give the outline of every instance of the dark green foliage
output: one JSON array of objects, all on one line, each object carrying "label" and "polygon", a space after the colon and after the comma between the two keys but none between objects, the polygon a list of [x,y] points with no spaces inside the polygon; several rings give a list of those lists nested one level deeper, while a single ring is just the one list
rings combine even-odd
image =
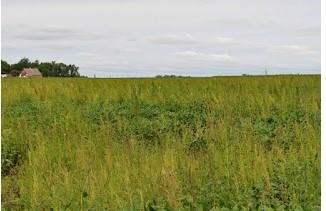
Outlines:
[{"label": "dark green foliage", "polygon": [[40,109],[37,104],[27,97],[23,97],[20,101],[14,104],[10,107],[3,111],[8,117],[13,118],[19,119],[23,119],[27,121],[27,123],[31,123],[30,126],[35,126],[35,120],[37,119]]},{"label": "dark green foliage", "polygon": [[174,209],[169,208],[169,207],[165,201],[160,199],[161,200],[154,199],[149,201],[148,201],[145,206],[144,209],[146,211],[169,211]]},{"label": "dark green foliage", "polygon": [[295,142],[295,125],[304,125],[308,123],[315,124],[320,124],[320,115],[317,113],[313,113],[303,110],[305,109],[295,106],[284,111],[275,107],[271,109],[269,113],[265,116],[261,117],[253,117],[251,123],[252,123],[253,131],[261,143],[265,146],[267,150],[271,150],[272,146],[277,143],[282,145],[285,149],[289,149],[289,146]]},{"label": "dark green foliage", "polygon": [[255,209],[258,209],[260,207],[261,203],[263,188],[260,186],[254,186],[252,187],[250,193],[251,191],[252,204]]},{"label": "dark green foliage", "polygon": [[43,76],[50,77],[79,77],[80,75],[78,71],[79,68],[77,66],[69,64],[70,65],[67,65],[63,63],[57,63],[53,61],[54,62],[49,63],[49,62],[40,63],[38,67],[41,72]]},{"label": "dark green foliage", "polygon": [[208,145],[207,147],[207,142],[202,138],[198,138],[190,142],[189,146],[187,150],[189,154],[192,154],[203,153],[207,151]]},{"label": "dark green foliage", "polygon": [[9,65],[6,61],[2,60],[1,61],[1,74],[11,73],[10,72],[10,63]]},{"label": "dark green foliage", "polygon": [[103,124],[110,125],[111,130],[119,139],[126,139],[131,136],[135,137],[139,140],[150,142],[156,142],[161,137],[168,134],[173,134],[177,137],[187,130],[195,134],[198,128],[205,128],[206,124],[206,112],[205,104],[201,103],[191,103],[182,105],[178,104],[169,104],[161,105],[149,103],[140,103],[130,102],[121,102],[108,105],[103,103],[87,104],[81,106],[86,110],[85,117],[96,129],[98,126]]},{"label": "dark green foliage", "polygon": [[82,194],[83,198],[89,197],[88,196],[89,194],[88,193],[84,191]]},{"label": "dark green foliage", "polygon": [[11,64],[10,67],[10,73],[14,76],[18,76],[22,70],[23,68],[27,68],[32,67],[31,63],[28,58],[23,58],[15,64]]},{"label": "dark green foliage", "polygon": [[6,176],[11,174],[15,167],[17,167],[22,161],[24,157],[25,152],[22,151],[21,147],[14,144],[10,144],[2,147],[1,158],[1,172],[2,176]]},{"label": "dark green foliage", "polygon": [[6,61],[2,60],[1,61],[1,65],[2,73],[9,73],[13,75],[14,76],[18,76],[23,68],[38,68],[44,77],[79,77],[80,75],[78,71],[79,67],[76,66],[72,64],[67,65],[63,63],[56,63],[55,61],[51,62],[41,62],[41,63],[37,60],[33,62],[31,61],[27,58],[23,58],[17,63],[9,65]]},{"label": "dark green foliage", "polygon": [[271,117],[255,119],[252,124],[253,126],[254,134],[258,136],[260,140],[265,147],[270,150],[272,146],[273,142],[274,139],[276,135],[277,125],[278,124],[276,119],[272,116],[269,116]]}]

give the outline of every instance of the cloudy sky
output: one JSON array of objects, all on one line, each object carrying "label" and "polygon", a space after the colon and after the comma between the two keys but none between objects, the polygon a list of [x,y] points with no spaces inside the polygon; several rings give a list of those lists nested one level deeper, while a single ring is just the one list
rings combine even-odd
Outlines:
[{"label": "cloudy sky", "polygon": [[266,67],[269,73],[320,73],[320,0],[175,0],[58,0],[54,1],[46,0],[2,0],[1,14],[2,18],[2,59],[6,60],[11,63],[16,62],[23,57],[27,57],[33,60],[48,61],[58,61],[75,64],[80,67],[80,72],[84,75],[103,77],[129,77],[154,76],[160,74],[169,74],[203,76],[220,75],[263,74]]}]

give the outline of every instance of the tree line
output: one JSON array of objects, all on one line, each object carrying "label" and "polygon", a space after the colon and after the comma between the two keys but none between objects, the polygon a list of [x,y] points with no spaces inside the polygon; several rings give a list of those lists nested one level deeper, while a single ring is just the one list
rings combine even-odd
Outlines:
[{"label": "tree line", "polygon": [[25,68],[38,68],[44,77],[80,77],[80,75],[78,71],[80,67],[73,65],[75,64],[70,64],[58,63],[54,61],[50,62],[39,62],[38,60],[32,61],[31,61],[27,58],[22,58],[20,61],[14,64],[10,64],[7,62],[3,60],[1,60],[1,74],[10,74],[13,76],[18,76],[24,67]]}]

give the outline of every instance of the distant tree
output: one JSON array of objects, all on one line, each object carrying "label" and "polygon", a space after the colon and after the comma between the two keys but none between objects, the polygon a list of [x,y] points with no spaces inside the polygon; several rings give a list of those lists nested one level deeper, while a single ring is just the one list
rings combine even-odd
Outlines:
[{"label": "distant tree", "polygon": [[21,69],[24,68],[28,68],[32,66],[32,64],[28,58],[23,58],[15,65]]},{"label": "distant tree", "polygon": [[175,75],[171,74],[173,75],[157,75],[154,77],[159,78],[177,78],[175,77],[181,78],[185,77],[189,77],[191,76],[186,76],[178,75],[180,76]]},{"label": "distant tree", "polygon": [[73,77],[79,77],[80,75],[78,71],[79,69],[80,68],[74,65],[68,65],[70,73],[70,76]]},{"label": "distant tree", "polygon": [[1,60],[1,74],[5,74],[10,73],[10,64],[3,60]]},{"label": "distant tree", "polygon": [[38,60],[33,61],[35,62],[31,62],[30,66],[32,67],[30,68],[38,68],[39,66],[40,65]]},{"label": "distant tree", "polygon": [[51,76],[51,63],[47,63],[48,62],[44,63],[40,63],[38,67],[43,76],[46,77]]},{"label": "distant tree", "polygon": [[165,75],[161,77],[168,78],[174,78],[178,76],[171,74],[173,75]]},{"label": "distant tree", "polygon": [[22,69],[25,68],[38,68],[44,77],[80,77],[80,75],[78,71],[79,69],[80,68],[72,64],[56,63],[55,61],[49,62],[41,62],[41,63],[37,60],[36,59],[33,63],[27,58],[22,58],[18,63],[10,65],[6,61],[2,60],[1,61],[1,65],[2,73],[9,73],[9,72],[14,76],[15,76],[19,75]]},{"label": "distant tree", "polygon": [[31,63],[28,58],[22,58],[18,63],[14,64],[12,64],[10,69],[11,69],[10,73],[14,76],[18,76],[23,68],[27,68],[31,67]]}]

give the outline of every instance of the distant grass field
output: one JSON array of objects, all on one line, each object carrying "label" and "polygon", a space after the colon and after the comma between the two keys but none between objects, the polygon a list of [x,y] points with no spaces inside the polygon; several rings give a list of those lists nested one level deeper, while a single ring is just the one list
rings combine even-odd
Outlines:
[{"label": "distant grass field", "polygon": [[2,80],[2,123],[1,134],[2,210],[194,210],[320,210],[320,162],[320,75],[303,76],[231,77],[201,78],[142,79],[60,79],[56,78],[28,79],[9,78]]}]

